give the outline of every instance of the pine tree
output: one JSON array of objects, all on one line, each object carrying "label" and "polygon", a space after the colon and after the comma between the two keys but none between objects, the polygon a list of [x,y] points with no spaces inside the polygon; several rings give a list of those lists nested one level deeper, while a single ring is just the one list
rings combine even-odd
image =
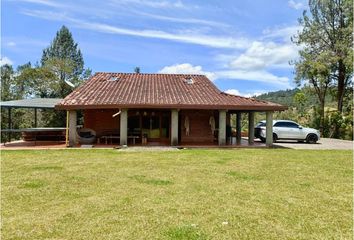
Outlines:
[{"label": "pine tree", "polygon": [[77,86],[86,78],[91,74],[91,70],[85,70],[83,57],[81,51],[78,46],[75,42],[71,33],[67,27],[62,26],[56,35],[50,46],[43,50],[41,61],[42,69],[45,72],[49,72],[53,73],[56,78],[54,78],[52,83],[48,83],[46,84],[52,88],[50,92],[46,93],[40,93],[40,95],[50,97],[59,97],[63,98],[70,93],[73,89],[70,83],[71,83],[75,86]]},{"label": "pine tree", "polygon": [[[303,26],[303,30],[295,37],[294,42],[300,46],[305,47],[302,52],[306,52],[311,58],[319,60],[319,57],[309,55],[327,55],[319,61],[320,64],[329,65],[330,80],[333,81],[333,85],[336,89],[335,93],[337,100],[337,108],[340,113],[343,109],[343,100],[347,90],[352,91],[351,87],[352,85],[351,79],[353,74],[353,49],[352,45],[353,39],[353,4],[352,0],[309,0],[309,16],[305,10],[302,18],[299,23]],[[300,55],[303,55],[300,50]]]}]

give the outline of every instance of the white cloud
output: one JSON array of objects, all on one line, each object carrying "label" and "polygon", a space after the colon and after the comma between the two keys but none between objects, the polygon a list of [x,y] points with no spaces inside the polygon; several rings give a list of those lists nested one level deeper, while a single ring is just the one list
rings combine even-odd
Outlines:
[{"label": "white cloud", "polygon": [[256,81],[274,85],[280,85],[284,87],[289,87],[289,81],[288,77],[280,77],[273,74],[269,72],[263,70],[259,71],[255,70],[250,71],[240,70],[227,70],[225,71],[218,71],[214,74],[216,74],[217,78],[232,79],[236,79],[250,81]]},{"label": "white cloud", "polygon": [[161,15],[153,14],[148,13],[139,11],[134,11],[134,13],[154,19],[168,21],[172,22],[181,23],[197,24],[210,26],[219,27],[229,27],[229,25],[224,23],[208,20],[192,18],[180,18],[165,16]]},{"label": "white cloud", "polygon": [[192,64],[188,63],[184,63],[182,64],[177,64],[169,66],[166,66],[159,71],[159,73],[178,74],[198,74],[205,75],[212,81],[213,81],[217,78],[216,77],[215,73],[211,72],[203,71],[202,67],[200,66],[193,66]]},{"label": "white cloud", "polygon": [[166,66],[159,71],[159,73],[180,74],[197,74],[206,75],[209,79],[213,81],[217,79],[236,79],[240,80],[251,81],[262,82],[274,85],[279,85],[285,87],[289,87],[289,79],[286,77],[279,77],[272,74],[266,71],[254,71],[234,70],[230,70],[218,71],[212,72],[203,70],[202,66],[195,66],[189,63],[183,63],[181,64],[177,64]]},{"label": "white cloud", "polygon": [[10,47],[12,47],[16,46],[16,43],[12,41],[9,41],[9,43],[8,41],[6,45]]},{"label": "white cloud", "polygon": [[262,40],[268,40],[270,39],[274,41],[275,40],[279,40],[285,43],[293,44],[291,41],[291,37],[292,37],[297,34],[297,32],[302,30],[302,26],[300,25],[293,25],[289,26],[286,26],[270,28],[265,29],[262,33],[263,33]]},{"label": "white cloud", "polygon": [[289,7],[290,7],[297,10],[303,9],[305,8],[305,4],[302,2],[297,2],[293,0],[289,0],[288,3]]},{"label": "white cloud", "polygon": [[240,94],[239,90],[235,89],[229,89],[223,92],[233,95],[241,96],[241,92]]},{"label": "white cloud", "polygon": [[[174,30],[159,30],[147,29],[125,28],[115,25],[102,23],[97,21],[89,21],[82,18],[71,17],[64,11],[54,11],[26,10],[22,12],[27,15],[39,18],[67,23],[75,27],[103,33],[149,38],[160,39],[172,41],[199,45],[211,48],[232,50],[233,54],[223,55],[219,57],[219,61],[223,63],[223,66],[213,72],[204,71],[201,66],[195,66],[189,63],[177,64],[165,67],[159,72],[172,73],[185,73],[206,74],[212,81],[218,78],[231,79],[235,79],[259,82],[287,87],[290,86],[288,77],[275,75],[271,69],[290,67],[288,63],[289,61],[297,58],[298,50],[296,46],[290,42],[290,37],[297,27],[291,26],[273,29],[267,29],[263,31],[263,35],[256,40],[242,37],[236,37],[229,33],[225,35],[209,34],[203,33],[199,31],[193,31],[189,28],[182,31]],[[158,19],[169,21],[182,22],[179,18],[159,15],[147,14],[147,16]],[[184,22],[188,22],[198,24],[214,24],[214,22],[190,18],[186,18]],[[125,2],[132,2],[135,4],[149,4],[153,1],[144,2],[139,0],[122,0]],[[157,1],[162,8],[164,1]],[[29,0],[32,1],[45,1],[43,0]]]},{"label": "white cloud", "polygon": [[289,67],[288,62],[296,58],[298,54],[298,49],[292,44],[277,44],[273,42],[265,42],[255,41],[245,52],[237,57],[233,60],[229,64],[232,69],[253,70],[261,70],[267,67]]},{"label": "white cloud", "polygon": [[7,57],[3,57],[1,58],[0,59],[0,66],[2,66],[6,64],[12,65],[13,63],[14,62]]},{"label": "white cloud", "polygon": [[118,0],[114,1],[111,1],[117,4],[127,4],[132,5],[132,4],[149,7],[156,8],[186,8],[186,5],[181,1],[180,0],[176,1],[172,1],[158,0],[160,1],[155,0],[151,1],[151,0]]},{"label": "white cloud", "polygon": [[135,29],[123,28],[111,25],[105,24],[89,21],[85,21],[69,17],[67,15],[49,11],[26,10],[22,12],[29,16],[31,16],[50,20],[61,21],[67,21],[72,23],[76,25],[77,27],[94,31],[107,33],[114,34],[135,36],[139,37],[154,38],[162,39],[180,42],[189,43],[211,47],[216,48],[220,48],[243,49],[249,45],[249,41],[245,39],[241,38],[237,38],[225,36],[205,35],[197,33],[193,34],[187,31],[185,33],[181,32],[177,33],[171,33],[163,31],[145,29],[141,30]]},{"label": "white cloud", "polygon": [[235,79],[249,81],[263,82],[269,84],[275,85],[279,85],[285,87],[289,87],[289,79],[286,77],[280,77],[273,74],[269,72],[262,70],[261,71],[255,70],[251,71],[247,70],[224,70],[212,72],[203,70],[202,66],[195,66],[189,63],[184,63],[182,64],[177,64],[166,66],[159,71],[159,73],[180,74],[197,74],[206,75],[209,79],[213,81],[217,79]]},{"label": "white cloud", "polygon": [[251,97],[256,97],[266,92],[264,91],[257,91],[249,93],[241,93],[239,90],[235,89],[229,89],[223,92],[233,95],[246,97],[250,98]]},{"label": "white cloud", "polygon": [[53,7],[62,7],[63,5],[56,3],[52,1],[46,0],[17,0],[17,1],[30,3],[42,5]]}]

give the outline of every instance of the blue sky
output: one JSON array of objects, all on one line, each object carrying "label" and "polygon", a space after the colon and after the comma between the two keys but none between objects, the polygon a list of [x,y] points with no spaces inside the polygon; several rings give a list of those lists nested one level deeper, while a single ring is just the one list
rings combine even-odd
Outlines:
[{"label": "blue sky", "polygon": [[65,25],[70,29],[84,56],[85,66],[90,68],[95,72],[101,71],[118,72],[132,72],[135,66],[139,66],[142,72],[153,73],[187,73],[206,74],[221,90],[246,96],[281,89],[293,88],[293,66],[289,66],[289,60],[296,60],[298,48],[289,40],[299,29],[297,20],[306,6],[305,0],[276,0],[266,1],[262,0],[242,1],[225,0],[221,1],[191,0],[118,0],[90,1],[78,0],[74,1],[36,0],[2,0],[2,11],[1,64],[11,63],[15,66],[31,61],[33,63],[40,60],[42,49],[48,46],[61,26]]}]

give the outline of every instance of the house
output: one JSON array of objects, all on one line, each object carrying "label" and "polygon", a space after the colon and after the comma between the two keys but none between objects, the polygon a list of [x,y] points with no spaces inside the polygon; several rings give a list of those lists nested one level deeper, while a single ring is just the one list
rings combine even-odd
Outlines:
[{"label": "house", "polygon": [[[230,134],[230,116],[235,113],[237,117],[237,143],[241,142],[241,113],[247,113],[249,121],[249,144],[253,144],[254,134],[254,112],[266,112],[267,122],[272,122],[272,115],[274,111],[281,111],[287,108],[278,104],[229,94],[222,92],[204,75],[186,74],[152,74],[130,73],[116,73],[98,72],[56,105],[56,109],[67,110],[69,118],[69,145],[73,146],[77,141],[76,127],[78,109],[83,112],[83,127],[95,130],[98,137],[114,138],[122,145],[130,144],[181,145],[194,144],[225,145]],[[268,127],[267,144],[272,145],[272,128],[271,123]]]}]

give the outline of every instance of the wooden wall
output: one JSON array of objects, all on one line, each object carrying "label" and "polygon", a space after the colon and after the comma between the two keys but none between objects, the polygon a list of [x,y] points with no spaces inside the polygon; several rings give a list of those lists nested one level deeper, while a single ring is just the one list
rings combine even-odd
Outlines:
[{"label": "wooden wall", "polygon": [[120,110],[112,109],[102,110],[98,110],[94,109],[96,110],[84,110],[84,127],[86,128],[90,128],[96,131],[97,135],[99,135],[106,131],[116,131],[118,135],[119,133],[120,125],[120,121],[119,116],[118,116],[114,118],[111,116],[119,111]]},{"label": "wooden wall", "polygon": [[[179,142],[183,144],[188,143],[208,143],[210,144],[214,142],[214,137],[211,131],[211,128],[209,124],[209,120],[211,116],[215,116],[214,117],[216,123],[216,128],[218,124],[218,112],[211,110],[180,110],[180,129],[181,133],[180,136],[181,138]],[[189,136],[186,135],[185,120],[186,116],[188,116],[190,129]]]},{"label": "wooden wall", "polygon": [[[216,128],[218,128],[218,111],[210,110],[180,110],[179,113],[180,118],[179,127],[180,135],[179,133],[180,140],[178,141],[182,144],[191,143],[210,144],[215,143],[214,135],[212,134],[211,129],[209,122],[210,117],[213,115],[216,123]],[[108,109],[104,110],[84,110],[84,128],[90,128],[96,131],[97,135],[100,135],[104,132],[109,131],[113,131],[119,134],[120,122],[119,116],[112,118],[112,115],[118,112],[120,110],[112,109]],[[189,136],[186,135],[185,122],[185,117],[188,116],[189,120],[190,132]]]}]

